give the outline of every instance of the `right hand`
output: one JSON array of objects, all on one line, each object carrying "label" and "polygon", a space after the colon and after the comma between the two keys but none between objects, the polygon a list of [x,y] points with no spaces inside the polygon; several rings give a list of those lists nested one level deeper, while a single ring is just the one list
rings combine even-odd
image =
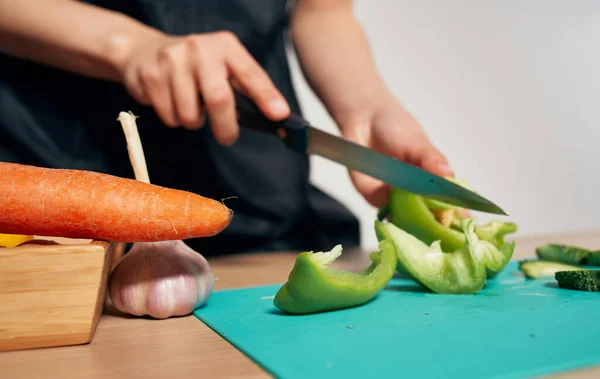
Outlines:
[{"label": "right hand", "polygon": [[234,88],[254,101],[264,115],[275,122],[289,116],[290,109],[284,97],[277,89],[267,74],[237,38],[229,31],[181,36],[162,35],[132,50],[122,64],[122,75],[126,89],[139,102],[145,105],[152,106],[164,124],[170,127],[182,126],[188,129],[197,129],[204,125],[204,112],[208,114],[216,141],[224,145],[231,145],[238,139],[239,131],[233,93]]}]

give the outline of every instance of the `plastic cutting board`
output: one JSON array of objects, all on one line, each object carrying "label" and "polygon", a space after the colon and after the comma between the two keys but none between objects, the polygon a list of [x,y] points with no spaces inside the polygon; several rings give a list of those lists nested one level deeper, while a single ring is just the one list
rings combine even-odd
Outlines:
[{"label": "plastic cutting board", "polygon": [[574,291],[557,288],[554,279],[536,280],[525,279],[517,269],[517,263],[513,261],[497,278],[488,281],[485,288],[475,295],[440,295],[429,292],[409,280],[394,278],[375,300],[360,307],[327,313],[298,316],[283,315],[273,305],[272,300],[280,285],[220,291],[214,293],[206,306],[194,312],[197,317],[274,376],[280,378],[369,378],[373,377],[434,378],[529,378],[600,364],[600,293]]}]

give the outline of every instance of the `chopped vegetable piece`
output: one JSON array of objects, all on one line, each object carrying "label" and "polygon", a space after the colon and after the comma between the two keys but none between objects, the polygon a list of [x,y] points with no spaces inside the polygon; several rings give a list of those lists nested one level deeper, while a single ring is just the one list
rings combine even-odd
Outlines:
[{"label": "chopped vegetable piece", "polygon": [[380,251],[371,253],[370,258],[372,262],[369,267],[358,273],[341,270],[335,270],[329,267],[342,253],[342,245],[337,245],[329,252],[304,252],[298,255],[288,280],[279,290],[274,299],[274,305],[286,313],[300,314],[315,313],[359,306],[371,300],[384,288],[394,275],[397,261],[397,254],[394,243],[390,240],[381,240],[379,244]]},{"label": "chopped vegetable piece", "polygon": [[139,181],[86,170],[58,169],[0,162],[0,208],[2,212],[0,219],[0,232],[4,233],[104,240],[122,242],[158,241],[210,237],[218,234],[230,224],[233,214],[222,202],[185,191],[167,188]]},{"label": "chopped vegetable piece", "polygon": [[429,245],[413,235],[390,222],[375,221],[377,237],[384,241],[391,240],[395,243],[398,256],[398,263],[417,281],[432,291],[441,294],[472,294],[478,292],[486,282],[487,270],[500,271],[510,260],[514,250],[514,243],[505,243],[499,248],[487,241],[479,239],[475,231],[476,218],[469,218],[462,221],[462,228],[466,238],[465,244],[455,251],[445,252],[439,241],[435,241]]},{"label": "chopped vegetable piece", "polygon": [[600,266],[600,251],[593,251],[579,247],[561,244],[547,244],[536,249],[536,253],[539,258],[545,260],[558,262],[567,264],[580,265]]},{"label": "chopped vegetable piece", "polygon": [[[386,214],[389,221],[395,225],[428,245],[438,240],[443,251],[456,251],[465,245],[465,235],[461,226],[464,218],[460,216],[462,209],[449,205],[445,211],[451,210],[455,214],[451,219],[446,212],[440,217],[440,211],[444,207],[444,203],[430,200],[397,188],[392,188]],[[474,231],[478,238],[489,242],[499,249],[505,244],[505,236],[517,231],[517,224],[510,222],[503,222],[494,220],[485,225],[476,225]],[[488,279],[495,276],[505,267],[503,266],[498,271],[489,269],[487,271]],[[398,271],[402,273],[406,271],[399,267]]]},{"label": "chopped vegetable piece", "polygon": [[[423,200],[429,209],[441,211],[442,210],[457,210],[462,208],[455,205],[449,204],[435,199],[423,198]],[[465,181],[464,181],[449,177],[445,177],[445,179],[459,185],[472,191],[473,189],[469,187]]]},{"label": "chopped vegetable piece", "polygon": [[600,291],[600,270],[588,270],[582,269],[575,271],[560,271],[555,273],[555,279],[558,281],[559,287],[574,290],[595,292]]},{"label": "chopped vegetable piece", "polygon": [[51,240],[39,239],[34,239],[23,242],[16,247],[18,247],[32,245],[43,245],[47,246],[52,245],[59,245],[59,243],[55,241]]},{"label": "chopped vegetable piece", "polygon": [[34,237],[29,235],[9,234],[0,234],[0,246],[10,248],[15,247],[25,242],[33,239]]},{"label": "chopped vegetable piece", "polygon": [[389,205],[387,205],[378,210],[377,217],[377,219],[381,221],[385,219],[387,217],[389,210]]},{"label": "chopped vegetable piece", "polygon": [[453,210],[434,210],[430,211],[432,212],[437,221],[446,227],[450,227],[451,226],[455,216]]},{"label": "chopped vegetable piece", "polygon": [[505,242],[505,236],[512,233],[516,232],[517,228],[516,224],[509,222],[503,222],[495,220],[491,220],[488,224],[483,225],[479,225],[475,227],[475,232],[480,239],[485,240],[491,243],[497,247],[502,246]]},{"label": "chopped vegetable piece", "polygon": [[564,264],[557,262],[541,260],[524,260],[519,262],[519,269],[523,272],[526,277],[533,279],[545,278],[554,277],[556,272],[560,271],[564,271],[581,270],[581,268],[577,266],[570,265]]}]

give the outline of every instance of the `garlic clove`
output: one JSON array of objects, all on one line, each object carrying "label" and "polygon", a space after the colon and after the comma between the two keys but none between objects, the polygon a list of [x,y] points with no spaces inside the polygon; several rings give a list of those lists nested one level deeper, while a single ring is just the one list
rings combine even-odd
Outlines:
[{"label": "garlic clove", "polygon": [[119,262],[111,274],[109,281],[109,295],[116,308],[122,312],[138,316],[148,316],[159,319],[187,315],[205,304],[212,293],[214,288],[214,278],[209,264],[203,256],[189,247],[182,241],[161,241],[163,242],[135,243],[132,248]]}]

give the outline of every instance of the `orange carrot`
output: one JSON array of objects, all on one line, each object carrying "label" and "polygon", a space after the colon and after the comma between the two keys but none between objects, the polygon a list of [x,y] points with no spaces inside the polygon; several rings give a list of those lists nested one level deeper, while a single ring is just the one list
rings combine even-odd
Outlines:
[{"label": "orange carrot", "polygon": [[53,169],[33,166],[0,162],[0,233],[95,239],[119,242],[149,242],[214,236],[228,226],[232,218],[232,212],[219,201],[184,191],[167,188],[135,180],[84,170]]}]

